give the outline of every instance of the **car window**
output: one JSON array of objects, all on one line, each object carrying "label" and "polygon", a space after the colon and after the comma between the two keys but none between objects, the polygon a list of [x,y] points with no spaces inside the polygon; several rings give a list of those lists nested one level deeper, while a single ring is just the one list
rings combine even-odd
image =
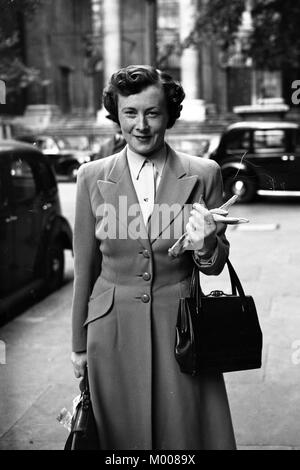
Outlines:
[{"label": "car window", "polygon": [[37,147],[42,151],[45,153],[58,153],[59,151],[59,147],[53,138],[49,137],[44,137],[46,138],[37,138],[36,143]]},{"label": "car window", "polygon": [[175,150],[180,152],[189,153],[193,155],[203,156],[208,150],[209,144],[210,143],[208,139],[201,139],[181,138],[179,139],[170,139],[168,140],[174,149]]},{"label": "car window", "polygon": [[250,131],[248,130],[234,130],[229,133],[227,137],[227,150],[231,151],[234,150],[244,151],[249,150],[250,146]]},{"label": "car window", "polygon": [[90,148],[89,140],[87,136],[69,136],[64,138],[60,138],[58,141],[59,147],[62,149],[72,149],[85,151],[83,150],[89,150]]},{"label": "car window", "polygon": [[279,129],[275,130],[255,130],[253,138],[254,148],[256,151],[272,149],[277,149],[284,150],[286,146],[286,142],[285,131]]},{"label": "car window", "polygon": [[42,191],[48,192],[54,189],[56,189],[56,180],[53,171],[49,168],[47,164],[40,162],[39,161],[38,168],[38,173],[39,173],[38,177],[39,181],[39,186],[41,187]]},{"label": "car window", "polygon": [[18,159],[13,160],[11,166],[11,175],[12,185],[14,193],[15,202],[18,204],[31,201],[35,196],[37,192],[36,187],[35,179],[31,167],[27,161],[21,158],[16,158]]}]

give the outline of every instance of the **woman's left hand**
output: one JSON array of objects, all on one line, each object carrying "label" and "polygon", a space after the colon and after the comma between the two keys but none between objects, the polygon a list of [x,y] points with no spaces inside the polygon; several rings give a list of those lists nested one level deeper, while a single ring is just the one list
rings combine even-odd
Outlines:
[{"label": "woman's left hand", "polygon": [[208,210],[205,205],[202,198],[198,203],[194,203],[188,223],[186,226],[186,231],[168,251],[169,256],[176,257],[185,250],[192,250],[200,252],[201,256],[208,258],[212,255],[217,244],[217,228],[216,223],[221,222],[227,225],[235,225],[249,222],[247,218],[228,217],[228,210],[231,205],[235,203],[238,198],[236,195],[232,197],[218,208]]},{"label": "woman's left hand", "polygon": [[[189,221],[186,226],[187,236],[182,247],[187,250],[201,250],[203,255],[212,253],[216,246],[217,240],[216,236],[217,228],[213,215],[203,204],[198,203],[194,203],[193,208],[190,214]],[[229,213],[226,210],[218,209],[220,215],[225,216]]]}]

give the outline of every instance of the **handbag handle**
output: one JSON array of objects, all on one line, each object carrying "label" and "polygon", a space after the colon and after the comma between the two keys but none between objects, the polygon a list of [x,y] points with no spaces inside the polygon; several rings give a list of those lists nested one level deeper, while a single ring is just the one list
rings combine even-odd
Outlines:
[{"label": "handbag handle", "polygon": [[89,387],[88,374],[88,370],[86,366],[85,368],[84,375],[80,382],[79,387],[80,391],[83,393],[89,393]]},{"label": "handbag handle", "polygon": [[[235,270],[228,258],[226,262],[229,273],[231,285],[232,295],[236,295],[238,291],[240,298],[245,299],[245,294],[241,283]],[[202,290],[200,282],[200,278],[199,274],[200,272],[197,266],[194,267],[191,280],[190,291],[190,297],[193,297],[197,299],[200,299],[205,296]]]}]

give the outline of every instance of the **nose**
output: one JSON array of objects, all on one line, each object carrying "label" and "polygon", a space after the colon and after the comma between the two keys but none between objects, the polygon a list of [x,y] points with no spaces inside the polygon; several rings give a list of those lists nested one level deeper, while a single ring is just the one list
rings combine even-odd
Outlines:
[{"label": "nose", "polygon": [[147,132],[149,129],[149,125],[147,119],[147,118],[144,114],[140,113],[142,114],[138,114],[136,125],[136,129],[139,131],[143,132]]}]

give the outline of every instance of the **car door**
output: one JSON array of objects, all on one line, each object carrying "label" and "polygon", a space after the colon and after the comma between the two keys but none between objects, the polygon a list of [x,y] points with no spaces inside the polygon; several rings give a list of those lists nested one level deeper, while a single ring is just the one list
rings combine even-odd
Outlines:
[{"label": "car door", "polygon": [[291,189],[292,179],[291,181],[290,162],[288,155],[289,149],[289,139],[288,130],[279,126],[275,128],[266,128],[260,127],[253,130],[253,146],[251,158],[252,163],[259,177],[260,181],[259,183],[260,189],[271,190],[287,190]]},{"label": "car door", "polygon": [[0,155],[0,298],[10,293],[13,287],[12,277],[13,269],[13,247],[14,231],[15,219],[12,213],[9,180],[9,165],[6,157]]},{"label": "car door", "polygon": [[291,169],[290,173],[290,189],[293,190],[300,191],[300,128],[295,128],[290,130],[291,136],[291,151],[288,155],[290,165]]},{"label": "car door", "polygon": [[14,282],[16,288],[22,287],[34,279],[36,274],[35,269],[36,259],[41,240],[42,220],[40,196],[38,188],[38,175],[36,168],[35,160],[38,155],[32,154],[28,153],[13,155],[10,169],[13,197],[13,214],[16,219],[15,224],[14,264],[15,265],[14,276]]}]

